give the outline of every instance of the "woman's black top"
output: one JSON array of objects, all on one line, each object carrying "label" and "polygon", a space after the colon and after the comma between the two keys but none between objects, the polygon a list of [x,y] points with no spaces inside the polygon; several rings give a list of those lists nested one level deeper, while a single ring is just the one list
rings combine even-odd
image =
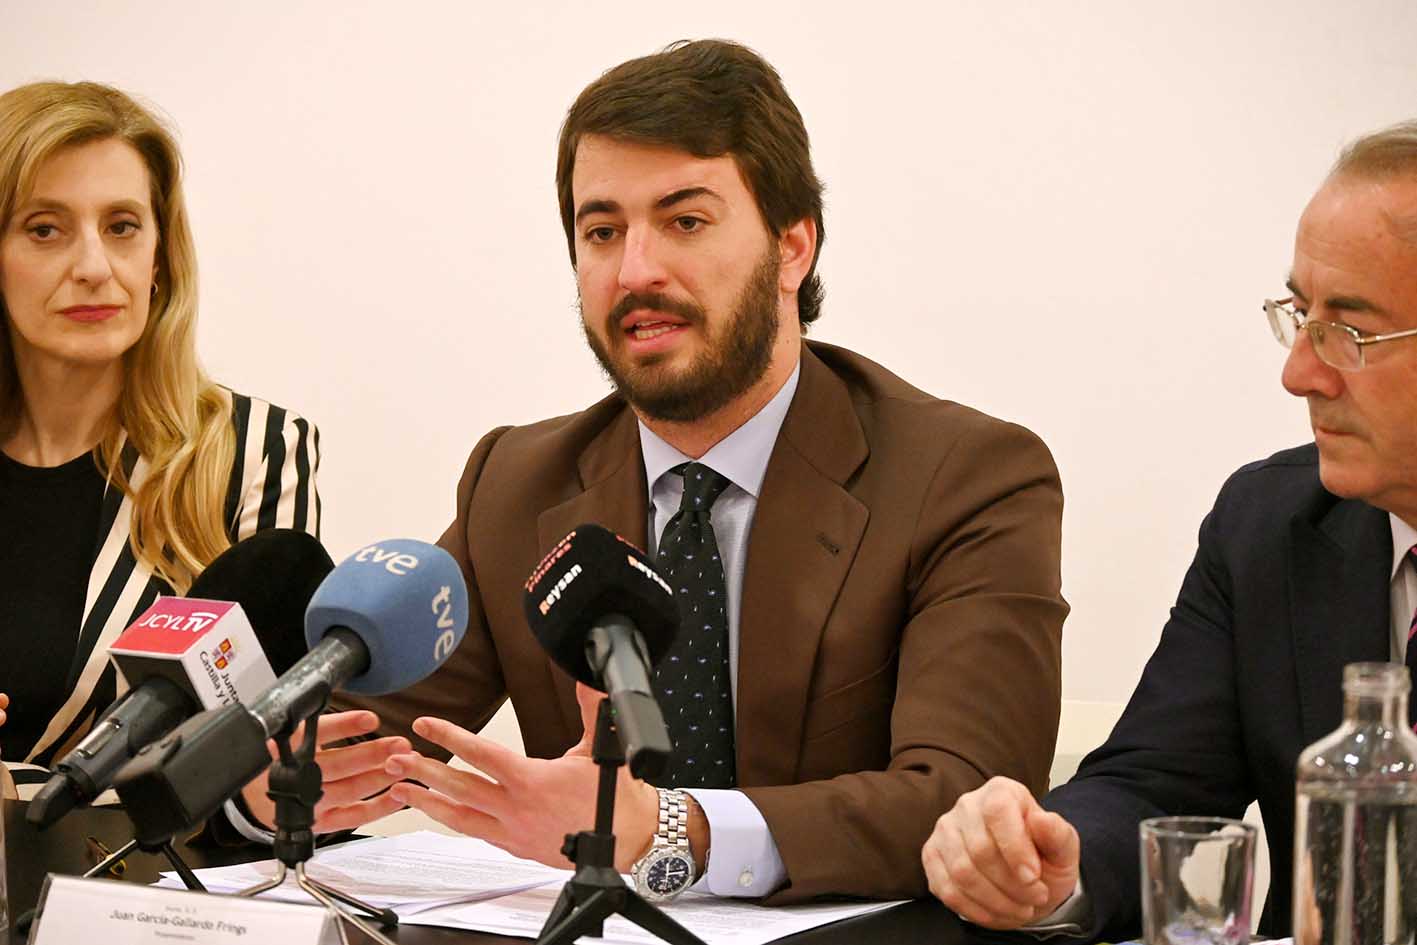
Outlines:
[{"label": "woman's black top", "polygon": [[73,666],[87,592],[87,583],[98,549],[101,506],[105,483],[90,452],[59,467],[43,468],[26,466],[0,452],[0,690],[9,696],[8,720],[0,728],[0,759],[22,761],[73,689],[73,678],[81,668]]}]

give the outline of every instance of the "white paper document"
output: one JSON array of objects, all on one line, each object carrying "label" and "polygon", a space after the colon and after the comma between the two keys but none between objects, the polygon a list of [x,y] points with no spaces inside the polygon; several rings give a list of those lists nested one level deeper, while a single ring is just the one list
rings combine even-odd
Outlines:
[{"label": "white paper document", "polygon": [[[378,907],[394,909],[403,924],[449,927],[531,938],[537,937],[571,872],[517,858],[481,840],[424,831],[349,843],[317,851],[307,867],[308,876]],[[690,892],[661,908],[710,945],[759,945],[808,929],[890,907],[894,902],[811,904],[775,907]],[[275,876],[275,861],[195,871],[211,893],[243,890]],[[604,939],[584,939],[618,945],[659,945],[660,940],[619,916],[606,920]],[[300,902],[312,901],[288,876],[284,885],[261,895]],[[170,887],[182,885],[173,873],[164,873],[159,885]]]},{"label": "white paper document", "polygon": [[[311,878],[381,908],[391,908],[402,917],[435,906],[505,895],[546,883],[562,884],[571,874],[569,870],[560,870],[515,857],[481,840],[422,831],[390,837],[370,839],[319,850],[305,868]],[[195,871],[210,892],[225,893],[240,891],[273,878],[277,868],[274,860]],[[279,888],[261,894],[265,897],[302,902],[314,901],[295,884],[293,872]],[[168,887],[182,886],[175,873],[165,872],[157,885]]]},{"label": "white paper document", "polygon": [[[831,903],[768,907],[749,902],[689,892],[672,902],[660,905],[663,911],[710,945],[759,945],[812,928],[894,906],[899,902]],[[486,901],[439,907],[409,917],[404,924],[432,925],[532,938],[538,935],[560,893],[560,884],[542,886]],[[615,915],[605,921],[603,939],[582,938],[586,942],[602,942],[608,945],[662,945],[662,939]]]}]

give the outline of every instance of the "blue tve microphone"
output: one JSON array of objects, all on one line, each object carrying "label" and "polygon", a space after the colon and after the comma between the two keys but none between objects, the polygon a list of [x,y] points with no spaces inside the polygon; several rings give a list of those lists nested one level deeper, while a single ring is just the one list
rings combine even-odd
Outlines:
[{"label": "blue tve microphone", "polygon": [[353,633],[367,650],[363,669],[343,681],[342,689],[372,696],[398,691],[420,681],[445,661],[462,639],[468,620],[468,597],[462,572],[451,556],[440,547],[416,540],[396,539],[369,545],[342,562],[316,591],[305,614],[305,635],[312,654],[334,634]]},{"label": "blue tve microphone", "polygon": [[321,711],[336,688],[374,695],[395,691],[419,681],[437,669],[460,644],[468,622],[468,599],[462,572],[450,555],[435,545],[398,538],[369,545],[340,563],[317,589],[306,612],[306,638],[311,650],[248,706],[239,704],[201,713],[143,751],[121,771],[114,785],[134,824],[138,841],[152,845],[201,823],[270,764],[267,738],[292,732],[299,723]]}]

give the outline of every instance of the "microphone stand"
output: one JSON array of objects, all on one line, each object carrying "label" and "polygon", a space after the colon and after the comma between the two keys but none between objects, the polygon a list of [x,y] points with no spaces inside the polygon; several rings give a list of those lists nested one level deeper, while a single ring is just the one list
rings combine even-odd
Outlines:
[{"label": "microphone stand", "polygon": [[[135,837],[82,874],[80,878],[94,878],[104,874],[136,850],[149,854],[163,854],[188,890],[206,893],[205,887],[174,847],[170,835],[157,842],[145,843]],[[32,908],[18,915],[13,926],[17,932],[27,932],[36,917],[36,910]]]},{"label": "microphone stand", "polygon": [[582,935],[602,937],[604,918],[618,913],[671,945],[706,945],[702,940],[629,887],[614,867],[615,837],[613,833],[613,817],[618,770],[625,762],[624,748],[613,720],[609,699],[604,697],[599,706],[591,755],[599,768],[595,829],[567,835],[561,851],[576,864],[576,872],[564,886],[537,940],[536,945],[571,945]]},{"label": "microphone stand", "polygon": [[277,862],[275,875],[270,879],[235,894],[244,897],[252,897],[281,885],[292,870],[298,886],[326,907],[338,922],[347,922],[381,945],[395,945],[392,941],[354,912],[340,907],[337,902],[362,912],[386,928],[398,925],[398,917],[392,910],[375,907],[310,877],[304,868],[314,851],[314,807],[322,795],[320,767],[314,760],[319,717],[318,712],[305,721],[305,737],[299,749],[292,751],[289,732],[274,736],[281,756],[270,768],[267,794],[275,803],[276,830],[273,851]]},{"label": "microphone stand", "polygon": [[207,890],[174,848],[170,837],[156,844],[145,844],[135,837],[127,843],[87,871],[82,874],[82,878],[92,878],[99,876],[124,859],[136,849],[149,854],[160,853],[164,855],[188,890],[203,892]]}]

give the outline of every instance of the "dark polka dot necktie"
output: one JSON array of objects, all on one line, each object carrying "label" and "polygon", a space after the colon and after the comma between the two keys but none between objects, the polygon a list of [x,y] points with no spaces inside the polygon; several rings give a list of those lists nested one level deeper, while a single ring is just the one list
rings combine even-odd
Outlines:
[{"label": "dark polka dot necktie", "polygon": [[672,471],[684,477],[684,492],[680,510],[667,522],[658,547],[657,564],[678,598],[682,624],[675,640],[656,670],[655,687],[675,751],[666,771],[654,781],[658,786],[729,788],[735,786],[733,711],[730,678],[726,581],[724,568],[710,519],[711,506],[730,483],[724,476],[699,463],[686,463]]},{"label": "dark polka dot necktie", "polygon": [[[1409,629],[1405,657],[1405,662],[1411,674],[1414,684],[1417,689],[1417,613],[1414,613]],[[1417,731],[1417,692],[1413,692],[1409,698],[1409,723]],[[1417,567],[1417,546],[1413,546],[1407,553],[1412,567]]]}]

